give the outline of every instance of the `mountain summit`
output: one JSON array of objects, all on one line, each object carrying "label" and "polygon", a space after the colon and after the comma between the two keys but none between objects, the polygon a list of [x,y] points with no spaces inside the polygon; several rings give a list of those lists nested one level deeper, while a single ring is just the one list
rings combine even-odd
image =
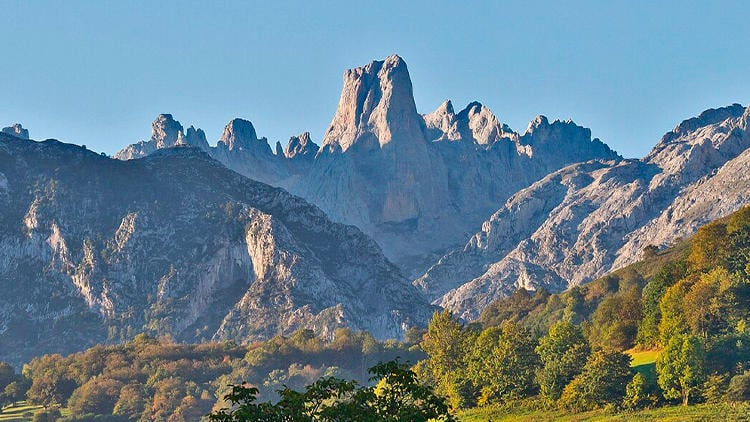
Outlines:
[{"label": "mountain summit", "polygon": [[[291,137],[286,149],[278,143],[274,154],[265,138],[258,139],[252,124],[239,118],[231,121],[215,148],[210,146],[207,152],[228,167],[250,178],[281,187],[319,206],[334,220],[359,227],[378,242],[386,255],[409,274],[420,274],[435,257],[464,242],[498,206],[516,191],[528,186],[550,172],[576,162],[594,159],[615,160],[621,158],[599,140],[591,138],[591,131],[568,121],[550,121],[539,117],[522,136],[503,123],[484,105],[473,101],[456,114],[451,101],[447,101],[434,112],[422,116],[417,110],[407,64],[400,56],[394,55],[345,71],[339,104],[319,148],[307,136]],[[151,142],[131,145],[117,154],[115,158],[128,159],[142,157],[168,144]]]},{"label": "mountain summit", "polygon": [[338,107],[331,123],[323,139],[323,146],[337,146],[344,152],[357,143],[363,143],[363,148],[370,149],[394,143],[397,148],[399,143],[418,142],[424,140],[424,125],[417,111],[413,96],[412,85],[406,63],[398,55],[391,55],[383,61],[374,61],[365,66],[348,70],[344,74],[343,87]]}]

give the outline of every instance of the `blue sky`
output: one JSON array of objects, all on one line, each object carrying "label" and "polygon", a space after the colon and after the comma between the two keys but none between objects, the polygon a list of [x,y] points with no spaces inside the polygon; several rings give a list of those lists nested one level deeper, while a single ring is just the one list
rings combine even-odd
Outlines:
[{"label": "blue sky", "polygon": [[344,70],[397,53],[408,62],[418,109],[423,113],[434,110],[444,99],[452,99],[456,109],[475,99],[489,106],[500,119],[521,132],[536,114],[578,122],[627,157],[643,157],[667,129],[707,108],[750,102],[750,1],[647,1],[485,2],[393,1],[361,2],[187,2],[0,1],[3,18],[0,35],[4,61],[0,67],[0,126],[20,121],[36,140],[52,137],[109,153],[149,135],[150,124],[157,113],[171,113],[184,124],[203,128],[212,144],[232,117],[251,119],[259,134],[283,143],[291,136],[308,129],[318,143],[337,106]]}]

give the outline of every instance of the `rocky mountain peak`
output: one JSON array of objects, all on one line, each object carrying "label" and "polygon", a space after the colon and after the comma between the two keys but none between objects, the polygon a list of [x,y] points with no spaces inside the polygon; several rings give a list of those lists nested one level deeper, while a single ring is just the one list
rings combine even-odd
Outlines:
[{"label": "rocky mountain peak", "polygon": [[24,129],[20,123],[16,123],[11,126],[2,128],[2,133],[8,134],[22,139],[29,139],[29,133],[27,129]]},{"label": "rocky mountain peak", "polygon": [[424,139],[423,122],[416,110],[411,81],[406,63],[398,55],[392,55],[382,61],[374,61],[364,66],[348,70],[344,74],[344,82],[339,104],[333,119],[323,139],[323,146],[340,146],[344,152],[356,143],[363,143],[366,149],[381,148],[392,142],[401,143]]},{"label": "rocky mountain peak", "polygon": [[436,114],[441,115],[455,115],[455,113],[453,105],[451,100],[445,100],[438,108],[435,112]]},{"label": "rocky mountain peak", "polygon": [[460,135],[455,127],[456,116],[451,100],[445,100],[434,112],[423,115],[426,127],[428,139],[433,141],[440,140],[458,140]]},{"label": "rocky mountain peak", "polygon": [[223,143],[227,146],[229,150],[233,150],[237,148],[242,148],[246,149],[251,148],[254,143],[258,141],[257,135],[254,127],[251,122],[243,119],[235,118],[226,125],[222,134],[219,142]]},{"label": "rocky mountain peak", "polygon": [[672,130],[664,135],[658,145],[669,143],[698,129],[709,125],[716,124],[731,118],[737,118],[741,116],[746,112],[745,107],[737,103],[732,104],[732,105],[715,109],[708,109],[704,111],[697,116],[683,121]]},{"label": "rocky mountain peak", "polygon": [[524,135],[528,135],[532,134],[536,131],[538,131],[543,128],[550,127],[549,121],[547,117],[543,115],[539,115],[532,119],[526,129],[526,130]]},{"label": "rocky mountain peak", "polygon": [[202,129],[197,129],[192,126],[188,127],[184,134],[181,130],[178,134],[178,138],[175,145],[184,145],[197,147],[205,151],[209,150],[209,145],[207,141],[205,133]]},{"label": "rocky mountain peak", "polygon": [[299,135],[291,137],[286,147],[283,151],[283,155],[288,158],[304,157],[310,159],[314,158],[319,149],[318,145],[311,141],[310,134],[309,132],[305,132]]},{"label": "rocky mountain peak", "polygon": [[179,133],[183,131],[183,127],[179,122],[175,120],[171,114],[159,114],[152,124],[151,136],[151,140],[154,141],[157,149],[173,146],[177,143]]},{"label": "rocky mountain peak", "polygon": [[433,112],[423,116],[429,140],[445,140],[454,141],[461,140],[483,145],[490,144],[500,138],[506,132],[511,133],[510,129],[500,123],[494,114],[486,107],[478,102],[471,102],[456,115],[451,101],[447,100]]},{"label": "rocky mountain peak", "polygon": [[461,131],[467,135],[477,143],[481,145],[489,144],[500,138],[503,134],[505,126],[500,124],[497,118],[490,109],[478,102],[470,102],[463,110],[458,113],[457,118],[460,126],[464,126]]}]

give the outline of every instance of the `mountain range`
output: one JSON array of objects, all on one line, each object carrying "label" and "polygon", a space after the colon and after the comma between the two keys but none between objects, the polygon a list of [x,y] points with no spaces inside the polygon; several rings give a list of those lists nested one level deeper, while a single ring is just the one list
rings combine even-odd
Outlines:
[{"label": "mountain range", "polygon": [[419,275],[438,257],[451,248],[462,244],[498,206],[514,193],[553,171],[582,160],[620,158],[617,154],[597,139],[592,139],[590,130],[570,122],[550,121],[542,115],[534,119],[522,135],[500,122],[488,108],[474,101],[456,114],[451,101],[446,101],[432,113],[422,115],[417,112],[407,65],[396,55],[345,72],[339,105],[319,147],[311,141],[308,132],[290,139],[285,148],[276,142],[275,155],[266,139],[257,137],[254,126],[248,121],[236,119],[229,122],[216,146],[209,146],[201,129],[186,129],[170,115],[161,115],[153,122],[151,140],[130,145],[114,155],[120,159],[139,158],[159,149],[187,144],[197,146],[228,167],[250,178],[284,188],[318,206],[334,221],[355,225],[379,242],[386,256],[409,275]]},{"label": "mountain range", "polygon": [[181,341],[231,340],[244,343],[306,328],[328,337],[339,326],[368,331],[379,338],[400,338],[408,327],[426,324],[434,309],[383,254],[377,244],[355,227],[331,222],[320,209],[285,191],[247,178],[233,172],[197,148],[162,149],[142,159],[126,161],[110,159],[77,146],[50,140],[38,143],[0,133],[0,353],[0,359],[18,363],[45,352],[71,352],[96,343],[119,341],[144,332]]},{"label": "mountain range", "polygon": [[750,204],[750,160],[749,109],[737,104],[706,111],[668,131],[644,159],[625,159],[573,121],[551,121],[542,115],[533,119],[522,134],[509,128],[485,106],[474,101],[456,113],[450,100],[425,115],[417,111],[407,65],[399,56],[390,57],[344,72],[342,94],[331,122],[318,146],[307,131],[273,147],[247,119],[231,119],[215,146],[209,143],[203,130],[184,126],[169,114],[159,114],[152,124],[150,139],[127,146],[110,159],[78,147],[53,141],[34,142],[20,125],[3,129],[0,139],[0,303],[0,339],[14,355],[1,351],[0,359],[19,360],[31,356],[21,350],[67,351],[100,341],[119,341],[144,331],[188,341],[229,339],[243,343],[307,327],[325,335],[342,326],[368,330],[379,338],[400,337],[411,325],[424,325],[437,306],[449,308],[467,320],[475,319],[490,302],[522,288],[561,291],[637,261],[646,246],[664,247],[707,222]]}]

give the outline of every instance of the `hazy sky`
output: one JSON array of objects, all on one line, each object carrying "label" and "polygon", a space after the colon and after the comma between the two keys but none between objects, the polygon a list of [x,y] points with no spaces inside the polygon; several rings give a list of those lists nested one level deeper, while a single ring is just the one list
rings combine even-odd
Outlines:
[{"label": "hazy sky", "polygon": [[274,142],[308,130],[318,143],[334,113],[340,93],[343,70],[397,53],[403,57],[410,68],[417,107],[422,113],[434,110],[444,99],[452,99],[457,110],[475,99],[487,105],[502,120],[521,133],[534,116],[542,113],[552,119],[572,119],[627,157],[643,157],[664,132],[704,109],[736,103],[750,104],[750,1],[643,1],[479,2],[399,1],[201,2],[1,1],[0,43],[4,59],[0,67],[0,126],[21,121],[35,139],[55,138],[111,154],[127,144],[150,137],[150,123],[158,113],[172,113],[184,126],[202,127],[213,145],[231,117],[251,119],[259,134]]}]

